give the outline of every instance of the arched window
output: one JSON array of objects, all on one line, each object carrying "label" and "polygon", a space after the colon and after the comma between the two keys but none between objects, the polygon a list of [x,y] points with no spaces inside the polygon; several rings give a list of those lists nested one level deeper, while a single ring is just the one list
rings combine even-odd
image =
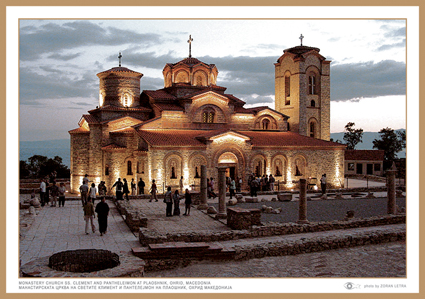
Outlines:
[{"label": "arched window", "polygon": [[175,168],[174,165],[171,169],[171,177],[169,178],[173,179],[176,179],[177,177],[175,172]]},{"label": "arched window", "polygon": [[315,124],[312,120],[310,123],[310,137],[315,137]]},{"label": "arched window", "polygon": [[215,114],[213,110],[208,109],[203,112],[203,122],[206,123],[214,123],[214,118]]},{"label": "arched window", "polygon": [[285,77],[285,105],[290,105],[290,98],[289,100],[290,94],[290,77],[291,76],[287,75]]},{"label": "arched window", "polygon": [[311,107],[315,107],[315,101],[313,100],[311,100]]},{"label": "arched window", "polygon": [[309,94],[316,94],[316,79],[314,75],[310,75],[309,78]]},{"label": "arched window", "polygon": [[263,119],[262,124],[262,129],[265,130],[269,130],[270,128],[270,120],[268,119]]},{"label": "arched window", "polygon": [[127,163],[127,175],[131,175],[133,174],[132,171],[132,163],[133,162],[129,161]]},{"label": "arched window", "polygon": [[201,76],[197,76],[196,81],[196,85],[198,86],[202,86],[202,77]]}]

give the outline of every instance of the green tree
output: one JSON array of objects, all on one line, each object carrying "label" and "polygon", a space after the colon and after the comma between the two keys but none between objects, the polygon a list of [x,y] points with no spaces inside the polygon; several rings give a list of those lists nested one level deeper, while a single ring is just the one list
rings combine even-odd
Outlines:
[{"label": "green tree", "polygon": [[[27,167],[26,168],[29,172],[29,177],[34,178],[45,177],[49,175],[54,171],[58,172],[57,173],[57,178],[66,178],[70,177],[70,171],[67,166],[62,164],[62,157],[56,156],[52,159],[53,158],[48,158],[44,156],[39,155],[35,155],[27,159],[29,163],[25,163]],[[22,167],[25,166],[23,163]],[[24,160],[20,162],[25,162]]]},{"label": "green tree", "polygon": [[26,178],[30,176],[30,173],[28,165],[26,161],[20,160],[20,179],[22,179]]},{"label": "green tree", "polygon": [[345,126],[345,131],[343,138],[347,146],[347,149],[354,150],[356,145],[361,142],[362,142],[363,130],[364,129],[354,129],[355,124],[356,123],[350,122]]},{"label": "green tree", "polygon": [[404,130],[403,133],[398,132],[398,134],[392,129],[387,127],[382,129],[379,131],[380,139],[373,140],[373,148],[385,151],[384,158],[384,162],[389,162],[395,160],[397,157],[397,153],[401,151],[405,147],[406,141],[406,136]]}]

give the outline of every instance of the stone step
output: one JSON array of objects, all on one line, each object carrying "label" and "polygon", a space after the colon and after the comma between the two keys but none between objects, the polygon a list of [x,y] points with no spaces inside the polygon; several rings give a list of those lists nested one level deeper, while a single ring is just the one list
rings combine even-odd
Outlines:
[{"label": "stone step", "polygon": [[179,259],[183,258],[220,259],[232,259],[235,254],[235,250],[232,248],[228,248],[217,242],[208,243],[204,242],[165,242],[167,243],[151,244],[147,247],[143,247],[131,248],[134,255],[142,259]]},{"label": "stone step", "polygon": [[204,242],[165,242],[167,243],[153,244],[149,244],[148,246],[150,250],[158,252],[162,252],[175,251],[180,252],[197,251],[201,251],[209,248],[211,246]]}]

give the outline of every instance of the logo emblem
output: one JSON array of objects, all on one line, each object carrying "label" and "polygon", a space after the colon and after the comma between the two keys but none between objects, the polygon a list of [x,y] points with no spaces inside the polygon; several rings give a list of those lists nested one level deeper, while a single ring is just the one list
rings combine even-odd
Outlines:
[{"label": "logo emblem", "polygon": [[344,284],[344,287],[349,290],[360,288],[360,285],[359,284],[355,284],[351,282],[348,282]]}]

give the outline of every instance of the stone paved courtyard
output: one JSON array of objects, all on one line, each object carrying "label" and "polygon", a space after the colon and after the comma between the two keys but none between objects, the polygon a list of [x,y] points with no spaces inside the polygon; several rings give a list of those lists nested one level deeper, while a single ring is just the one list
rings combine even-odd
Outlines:
[{"label": "stone paved courtyard", "polygon": [[243,261],[219,262],[202,261],[194,263],[184,268],[151,272],[146,272],[145,277],[224,277],[228,278],[243,277],[289,277],[293,278],[304,277],[406,277],[406,245],[402,242],[393,242],[384,244],[363,246],[296,255],[268,257]]},{"label": "stone paved courtyard", "polygon": [[[406,247],[404,242],[392,242],[378,245],[371,245],[290,256],[269,257],[240,261],[215,262],[207,261],[192,262],[188,267],[145,273],[146,277],[405,277]],[[46,207],[39,209],[38,215],[28,215],[28,210],[20,210],[20,258],[22,264],[64,250],[93,248],[110,250],[119,253],[131,253],[131,248],[140,247],[137,233],[131,233],[112,201],[107,201],[111,209],[108,221],[108,233],[101,237],[98,232],[85,235],[83,211],[79,200],[67,200],[64,207]],[[217,221],[193,207],[190,216],[165,217],[165,205],[161,199],[157,202],[139,199],[131,199],[131,205],[142,210],[148,218],[148,229],[163,233],[171,232],[178,233],[197,231],[222,232],[229,230],[224,221]],[[366,200],[357,198],[347,200],[309,201],[309,220],[314,221],[313,215],[327,214],[336,220],[341,220],[348,209],[353,209],[353,205],[359,209],[356,216],[381,215],[386,199],[381,198]],[[272,195],[266,195],[267,202],[247,205],[286,205],[279,221],[297,221],[283,215],[296,215],[297,202],[271,202]],[[274,241],[263,238],[227,241],[232,245]],[[398,206],[405,207],[405,198],[397,199]],[[326,235],[326,232],[304,234],[307,236]],[[381,229],[377,228],[359,228],[355,231],[362,232],[366,229]],[[344,234],[348,231],[333,231],[332,234]],[[216,199],[208,202],[212,206],[218,203]],[[283,237],[287,239],[301,237],[292,235]],[[393,226],[399,229],[405,227],[405,224]],[[180,208],[184,213],[184,206],[182,201]],[[382,229],[391,229],[389,225]],[[94,220],[97,228],[97,219]]]}]

